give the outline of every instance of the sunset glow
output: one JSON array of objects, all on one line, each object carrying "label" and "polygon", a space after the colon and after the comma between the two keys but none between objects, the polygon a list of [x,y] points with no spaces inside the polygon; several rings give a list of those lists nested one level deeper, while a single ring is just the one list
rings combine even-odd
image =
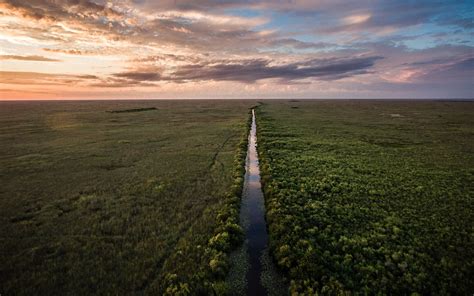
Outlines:
[{"label": "sunset glow", "polygon": [[344,1],[226,1],[204,0],[195,1],[107,0],[0,0],[0,99],[78,99],[197,98],[469,98],[474,96],[474,38],[473,5],[467,1],[355,1],[351,3]]}]

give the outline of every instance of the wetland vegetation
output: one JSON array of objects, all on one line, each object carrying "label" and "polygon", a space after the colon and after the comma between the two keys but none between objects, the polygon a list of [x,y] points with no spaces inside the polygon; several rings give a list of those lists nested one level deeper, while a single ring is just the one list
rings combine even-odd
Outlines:
[{"label": "wetland vegetation", "polygon": [[[1,146],[0,175],[1,179],[0,208],[0,293],[5,295],[22,294],[147,294],[208,293],[226,290],[223,280],[228,269],[228,254],[232,245],[241,239],[241,229],[238,225],[238,209],[245,159],[250,101],[101,101],[77,102],[2,102],[0,110]],[[104,112],[111,110],[147,110],[151,112]]]},{"label": "wetland vegetation", "polygon": [[257,117],[260,165],[264,186],[271,251],[278,265],[289,277],[291,294],[381,294],[404,295],[414,294],[433,295],[469,295],[474,291],[473,257],[474,187],[474,102],[400,101],[304,101],[276,102],[266,102],[258,108]]},{"label": "wetland vegetation", "polygon": [[[256,112],[258,151],[246,164],[254,170],[246,176],[259,202],[244,199],[240,214],[251,118],[249,109],[258,104],[254,101],[224,100],[163,101],[0,102],[0,295],[62,294],[197,295],[250,295],[248,277],[252,259],[259,256],[244,239],[256,227],[268,234],[269,249],[261,245],[267,238],[255,237],[260,249],[260,282],[251,285],[265,287],[269,295],[283,295],[287,285],[291,295],[359,295],[363,294],[422,295],[468,295],[473,293],[474,186],[474,103],[445,101],[269,100],[259,102]],[[263,219],[254,225],[248,225],[255,213],[265,214],[267,231]],[[260,182],[264,185],[265,210],[261,207]]]}]

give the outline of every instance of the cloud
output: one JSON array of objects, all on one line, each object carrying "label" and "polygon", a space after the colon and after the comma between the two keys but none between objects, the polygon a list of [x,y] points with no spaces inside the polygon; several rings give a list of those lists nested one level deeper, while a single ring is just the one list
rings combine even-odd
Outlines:
[{"label": "cloud", "polygon": [[125,72],[123,73],[118,73],[113,75],[113,76],[121,78],[125,78],[129,80],[140,81],[156,81],[160,80],[161,76],[159,73],[151,72]]},{"label": "cloud", "polygon": [[272,78],[277,78],[285,81],[289,81],[309,78],[313,78],[323,80],[335,80],[354,75],[365,74],[367,69],[373,66],[376,60],[382,57],[376,57],[331,59],[325,60],[315,59],[304,62],[300,62],[283,65],[272,65],[269,60],[259,59],[241,61],[237,63],[203,64],[185,66],[173,73],[174,80],[225,80],[252,83],[258,80]]},{"label": "cloud", "polygon": [[358,14],[356,15],[351,15],[343,18],[343,22],[346,24],[351,25],[356,24],[363,23],[370,19],[371,15],[372,14]]},{"label": "cloud", "polygon": [[227,60],[209,61],[181,66],[167,75],[160,74],[155,71],[144,72],[142,71],[133,71],[113,74],[116,77],[124,78],[135,81],[171,81],[175,82],[196,81],[234,81],[248,83],[253,83],[259,80],[266,79],[278,79],[289,82],[294,80],[298,80],[310,78],[322,80],[336,80],[356,75],[366,74],[376,61],[383,58],[379,56],[368,56],[370,57],[316,59],[280,65],[272,64],[272,60],[262,59],[232,60]]},{"label": "cloud", "polygon": [[[392,35],[392,33],[402,31],[409,28],[416,28],[416,26],[431,25],[431,30],[438,30],[433,26],[443,26],[447,28],[468,30],[474,28],[472,14],[468,14],[469,4],[464,1],[433,1],[429,0],[411,1],[392,1],[388,0],[376,1],[337,1],[275,1],[275,3],[265,3],[260,5],[267,8],[284,11],[285,15],[294,15],[294,19],[301,18],[306,22],[306,30],[318,36],[325,35],[334,36],[340,39],[344,38],[349,41],[356,39],[367,39],[380,35]],[[305,30],[303,26],[298,30]]]},{"label": "cloud", "polygon": [[[268,46],[273,47],[280,47],[280,46],[293,48],[296,49],[323,49],[325,48],[337,46],[336,44],[323,42],[308,42],[302,41],[292,38],[282,38],[278,39],[277,37],[277,39],[269,40],[266,42]],[[265,44],[265,41],[261,43]]]},{"label": "cloud", "polygon": [[[38,0],[27,1],[11,0],[6,0],[0,4],[6,15],[18,17],[30,21],[30,25],[18,29],[17,22],[2,26],[5,31],[16,38],[20,33],[44,43],[45,39],[55,42],[56,47],[60,47],[62,43],[69,46],[74,42],[88,43],[97,42],[97,45],[107,46],[109,41],[137,44],[147,44],[159,46],[181,46],[203,51],[210,50],[216,51],[233,49],[232,51],[247,50],[251,48],[258,49],[258,44],[265,43],[269,44],[268,38],[274,41],[279,37],[272,35],[264,36],[254,28],[265,24],[270,20],[265,17],[246,17],[208,11],[186,10],[177,10],[181,5],[176,5],[174,9],[163,10],[159,9],[140,9],[124,1],[99,4],[91,1],[63,0],[52,1]],[[46,50],[78,55],[86,53],[92,49],[55,48]]]},{"label": "cloud", "polygon": [[[448,62],[444,62],[432,61],[432,67],[421,76],[418,78],[423,81],[447,83],[445,82],[455,82],[460,83],[464,82],[472,85],[474,82],[474,57],[470,57],[465,59],[455,60]],[[473,90],[474,94],[474,89],[470,88]]]},{"label": "cloud", "polygon": [[97,79],[97,76],[93,75],[79,75],[61,74],[57,74],[37,72],[13,71],[0,71],[0,84],[6,84],[29,85],[72,85],[81,84],[82,82]]},{"label": "cloud", "polygon": [[197,55],[187,55],[167,54],[163,54],[159,55],[152,55],[144,57],[133,58],[132,61],[135,62],[139,63],[154,62],[162,62],[160,61],[166,62],[170,61],[177,62],[191,62],[195,63],[200,62],[202,58]]},{"label": "cloud", "polygon": [[37,20],[45,19],[51,21],[56,21],[66,17],[81,18],[96,18],[102,16],[111,17],[123,17],[124,15],[119,12],[104,5],[98,4],[92,1],[86,0],[61,0],[57,1],[37,0],[21,1],[23,0],[4,0],[1,4],[7,13],[11,13],[20,15],[24,17],[31,18]]},{"label": "cloud", "polygon": [[249,28],[257,26],[263,25],[268,22],[268,19],[263,17],[242,17],[230,15],[210,13],[211,12],[189,11],[182,11],[168,10],[168,11],[149,13],[147,18],[158,20],[170,20],[176,23],[182,23],[186,24],[193,23],[205,23],[210,25],[234,27],[240,27]]},{"label": "cloud", "polygon": [[0,60],[10,60],[29,61],[38,61],[55,62],[59,62],[62,60],[48,58],[46,57],[35,55],[28,56],[12,55],[0,55]]},{"label": "cloud", "polygon": [[236,8],[243,7],[252,6],[264,1],[234,0],[224,0],[226,1],[218,0],[163,0],[157,1],[153,0],[131,0],[136,6],[141,7],[148,9],[163,10],[170,10],[193,11],[200,11],[219,10],[231,8]]},{"label": "cloud", "polygon": [[[66,87],[87,86],[98,88],[134,88],[139,92],[143,86],[151,93],[154,87],[176,91],[184,89],[190,93],[195,89],[226,85],[219,91],[224,92],[233,87],[236,93],[244,91],[243,84],[250,89],[275,92],[282,89],[322,93],[321,86],[335,91],[344,89],[346,93],[380,87],[391,90],[397,87],[407,89],[412,85],[423,86],[433,82],[453,90],[455,83],[466,89],[472,85],[472,77],[473,24],[468,2],[427,0],[413,1],[393,1],[293,0],[289,1],[253,0],[115,0],[0,0],[0,41],[5,50],[0,58],[7,61],[9,74],[0,73],[1,84],[46,86],[58,85],[58,93],[62,93]],[[60,62],[38,71],[40,65],[23,61]]]},{"label": "cloud", "polygon": [[[98,51],[87,50],[69,49],[59,49],[43,48],[44,51],[58,53],[62,53],[72,55],[90,55],[97,54],[100,52]],[[100,53],[103,54],[104,54],[104,52]]]}]

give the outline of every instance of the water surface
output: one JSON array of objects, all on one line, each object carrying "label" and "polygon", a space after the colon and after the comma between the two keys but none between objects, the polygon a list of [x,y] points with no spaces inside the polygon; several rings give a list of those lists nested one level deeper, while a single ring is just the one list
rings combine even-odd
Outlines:
[{"label": "water surface", "polygon": [[247,295],[267,295],[267,291],[262,284],[261,277],[263,269],[261,257],[268,243],[268,235],[266,227],[264,201],[260,180],[260,174],[257,150],[256,149],[256,130],[255,113],[252,109],[252,123],[250,132],[246,163],[246,170],[243,194],[241,208],[241,220],[244,227],[246,240],[249,264],[246,277],[247,285]]},{"label": "water surface", "polygon": [[245,241],[241,247],[233,253],[231,257],[232,265],[228,280],[233,295],[285,295],[287,290],[281,277],[278,273],[269,254],[268,245],[268,236],[265,218],[265,214],[264,197],[262,191],[260,180],[260,174],[257,150],[256,123],[255,113],[252,109],[252,122],[249,139],[246,162],[246,169],[240,215],[240,221],[245,233]]}]

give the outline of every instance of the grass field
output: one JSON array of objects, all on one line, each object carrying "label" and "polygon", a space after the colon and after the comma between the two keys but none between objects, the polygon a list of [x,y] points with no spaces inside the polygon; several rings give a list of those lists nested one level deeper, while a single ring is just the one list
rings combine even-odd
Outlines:
[{"label": "grass field", "polygon": [[[0,295],[52,294],[175,295],[223,295],[238,284],[229,276],[229,252],[243,240],[243,230],[238,224],[249,124],[249,109],[255,101],[200,101],[126,101],[0,102]],[[266,217],[270,240],[270,255],[288,280],[291,293],[333,295],[346,294],[441,295],[470,295],[474,290],[474,137],[474,103],[439,101],[290,101],[262,101],[257,108],[257,141],[266,206]],[[234,266],[246,265],[233,258]]]},{"label": "grass field", "polygon": [[291,291],[295,293],[334,295],[347,292],[356,294],[373,293],[404,295],[415,293],[430,295],[470,295],[474,290],[474,205],[473,201],[474,183],[474,102],[374,101],[267,101],[259,107],[257,117],[259,150],[272,252],[291,282]]},{"label": "grass field", "polygon": [[214,289],[223,289],[219,283],[226,271],[226,253],[233,238],[232,231],[239,232],[235,227],[238,216],[239,177],[242,173],[245,154],[249,101],[135,101],[91,102],[0,102],[0,109],[0,226],[0,295],[65,294],[155,294],[184,292],[188,291],[208,293]]}]

